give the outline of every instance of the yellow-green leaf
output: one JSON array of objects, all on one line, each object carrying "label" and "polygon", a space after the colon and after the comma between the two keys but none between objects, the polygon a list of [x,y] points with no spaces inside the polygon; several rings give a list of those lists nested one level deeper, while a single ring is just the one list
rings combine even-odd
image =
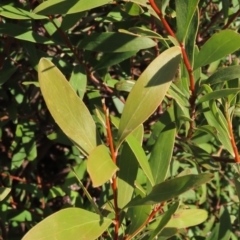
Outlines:
[{"label": "yellow-green leaf", "polygon": [[97,214],[78,208],[68,208],[59,211],[46,218],[34,227],[24,236],[22,240],[47,240],[52,239],[63,240],[67,239],[90,240],[94,240],[100,236],[109,226],[112,222],[110,219],[101,217]]},{"label": "yellow-green leaf", "polygon": [[93,187],[97,187],[103,185],[103,184],[111,179],[118,169],[118,168],[113,162],[110,155],[107,147],[103,145],[99,145],[90,153],[87,164],[87,169],[90,176],[92,180],[93,186]]},{"label": "yellow-green leaf", "polygon": [[180,62],[181,55],[181,51],[179,47],[173,47],[160,54],[147,68],[142,74],[137,81],[129,95],[124,108],[122,116],[120,122],[118,134],[118,141],[117,146],[119,147],[122,142],[127,136],[150,116],[156,109],[159,105],[163,99],[173,79],[178,66]]},{"label": "yellow-green leaf", "polygon": [[44,58],[42,58],[39,63],[39,68],[38,73],[40,88],[47,106],[51,114],[56,122],[63,131],[79,148],[83,154],[87,155],[95,148],[97,144],[96,135],[96,127],[91,115],[82,100],[81,100],[60,71],[52,62]]}]

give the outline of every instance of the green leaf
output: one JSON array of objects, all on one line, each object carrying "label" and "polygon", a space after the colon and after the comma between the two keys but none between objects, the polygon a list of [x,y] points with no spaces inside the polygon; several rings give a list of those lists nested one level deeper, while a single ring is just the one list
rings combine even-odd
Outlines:
[{"label": "green leaf", "polygon": [[[186,228],[197,225],[204,222],[208,217],[208,213],[206,210],[198,209],[179,209],[174,215],[174,217],[168,222],[167,227],[172,227],[180,229],[182,228]],[[216,239],[218,239],[217,237]],[[219,239],[221,239],[220,237]]]},{"label": "green leaf", "polygon": [[122,208],[131,200],[135,186],[134,185],[135,180],[136,180],[138,169],[138,162],[136,158],[136,156],[130,147],[128,143],[124,143],[121,153],[121,154],[118,160],[118,166],[120,170],[119,169],[118,176],[118,206],[120,209]]},{"label": "green leaf", "polygon": [[137,52],[135,51],[131,52],[121,52],[109,53],[105,53],[100,59],[98,63],[94,66],[94,70],[105,68],[107,68],[111,66],[115,65],[135,55],[136,55]]},{"label": "green leaf", "polygon": [[134,3],[131,2],[127,2],[124,7],[124,10],[131,16],[138,16],[144,12],[142,8],[138,5]]},{"label": "green leaf", "polygon": [[87,36],[81,41],[80,42],[78,47],[84,49],[92,51],[101,52],[117,53],[122,52],[136,52],[142,49],[145,49],[150,48],[155,46],[157,44],[152,39],[145,37],[138,37],[122,33],[114,32],[104,32],[102,33],[94,33],[89,36]]},{"label": "green leaf", "polygon": [[230,216],[228,211],[227,208],[222,206],[220,210],[220,222],[216,224],[215,228],[213,230],[208,238],[205,239],[209,240],[213,240],[217,239],[226,240],[232,239],[230,238],[231,232],[231,225],[232,227]]},{"label": "green leaf", "polygon": [[59,211],[53,214],[42,221],[30,230],[23,238],[23,240],[33,240],[31,239],[39,240],[43,240],[56,239],[60,240],[71,239],[86,240],[86,239],[90,240],[94,240],[100,236],[110,225],[113,222],[107,218],[103,218],[96,214],[79,208],[68,208]]},{"label": "green leaf", "polygon": [[90,152],[88,159],[87,166],[87,170],[91,178],[93,185],[93,187],[98,187],[102,185],[111,179],[118,169],[118,167],[114,164],[107,147],[103,145],[98,145],[94,150]]},{"label": "green leaf", "polygon": [[0,25],[0,34],[5,34],[15,38],[18,39],[35,43],[48,44],[56,44],[56,42],[54,42],[48,39],[47,38],[37,34],[38,33],[28,30],[28,29],[15,24],[7,23]]},{"label": "green leaf", "polygon": [[212,74],[208,79],[203,82],[206,84],[211,84],[211,85],[222,82],[231,80],[236,78],[240,78],[240,66],[238,65],[234,66],[231,66],[224,68],[221,69]]},{"label": "green leaf", "polygon": [[[189,62],[192,68],[194,66],[194,62],[196,46],[196,39],[199,28],[200,23],[200,16],[198,8],[193,15],[192,19],[190,22],[190,23],[185,39],[185,47],[186,53],[188,57]],[[194,76],[196,80],[199,79]],[[180,0],[178,0],[179,3]],[[183,0],[182,2],[184,2]],[[189,0],[188,2],[190,2]]]},{"label": "green leaf", "polygon": [[127,233],[130,235],[134,234],[132,233],[136,233],[135,235],[137,234],[136,232],[144,223],[147,219],[151,211],[151,206],[149,205],[141,205],[143,206],[138,206],[131,208],[129,208],[127,214],[131,220],[131,223],[128,229],[127,228]]},{"label": "green leaf", "polygon": [[150,182],[152,186],[154,185],[154,181],[151,169],[150,168],[148,160],[144,151],[140,144],[139,144],[137,140],[134,136],[130,135],[126,138],[126,142],[130,145],[129,146],[134,154],[138,162],[144,173]]},{"label": "green leaf", "polygon": [[131,80],[122,80],[117,83],[115,85],[116,90],[120,91],[124,91],[129,92],[131,91],[133,87],[136,82],[137,81]]},{"label": "green leaf", "polygon": [[10,193],[11,189],[11,188],[0,187],[0,201],[4,200],[9,193]]},{"label": "green leaf", "polygon": [[237,33],[231,30],[222,30],[218,33],[215,33],[202,47],[200,50],[199,54],[198,54],[194,65],[194,69],[204,66],[208,64],[224,57],[229,54],[233,53],[234,52],[240,48],[240,35]]},{"label": "green leaf", "polygon": [[9,6],[11,5],[3,5],[1,6],[0,7],[0,16],[1,16],[12,19],[21,20],[33,19],[38,20],[42,19],[46,19],[49,17],[38,15],[36,14],[25,10],[20,8]]},{"label": "green leaf", "polygon": [[209,181],[214,177],[211,173],[201,173],[203,174],[195,175],[193,174],[179,177],[163,182],[154,186],[151,192],[145,197],[141,199],[137,198],[134,198],[126,207],[136,206],[141,205],[150,205],[159,203],[170,200],[191,189],[199,186]]},{"label": "green leaf", "polygon": [[109,0],[100,0],[94,1],[84,0],[78,1],[80,0],[50,0],[42,3],[34,9],[34,12],[37,13],[46,15],[63,14],[70,14],[74,13],[81,12],[95,8],[109,3]]},{"label": "green leaf", "polygon": [[149,240],[151,240],[155,238],[159,234],[163,231],[164,228],[168,223],[171,219],[172,215],[175,213],[179,206],[179,202],[177,202],[171,206],[168,210],[169,211],[165,212],[161,218],[161,219],[158,225],[151,234],[149,238]]},{"label": "green leaf", "polygon": [[15,73],[18,68],[19,67],[14,66],[10,66],[7,64],[5,64],[1,70],[0,73],[0,87],[3,84]]},{"label": "green leaf", "polygon": [[[230,139],[230,137],[228,129],[226,120],[224,116],[217,106],[216,105],[215,101],[212,101],[208,102],[204,102],[202,103],[202,107],[204,110],[204,115],[207,121],[210,126],[214,126],[217,130],[217,134],[216,135],[222,144],[225,149],[228,150],[231,155],[234,156],[234,154]],[[208,93],[212,91],[210,87],[206,85],[203,85],[203,86]]]},{"label": "green leaf", "polygon": [[[139,130],[144,126],[141,125],[131,133],[126,139],[126,141],[134,154],[137,160],[145,175],[148,179],[152,186],[153,184],[154,186],[154,181],[153,177],[149,164],[148,160],[144,151],[141,145],[142,142],[139,141],[140,138],[137,135],[143,130]],[[119,119],[113,116],[111,116],[111,121],[116,128],[118,128],[119,124]]]},{"label": "green leaf", "polygon": [[54,119],[59,126],[68,137],[78,145],[83,154],[87,155],[96,147],[97,143],[96,131],[96,127],[91,115],[85,105],[72,88],[63,75],[54,64],[50,61],[44,58],[42,58],[39,63],[39,68],[38,72],[40,87],[43,96],[48,108]]},{"label": "green leaf", "polygon": [[141,75],[134,86],[127,99],[120,122],[118,134],[118,140],[117,147],[119,147],[122,142],[129,134],[149,117],[155,110],[159,105],[163,99],[173,79],[179,63],[181,56],[181,51],[179,47],[174,47],[165,51],[156,58],[147,68]]},{"label": "green leaf", "polygon": [[78,96],[82,99],[83,99],[84,94],[85,94],[87,82],[87,77],[85,71],[85,70],[82,65],[76,65],[73,69],[69,82],[72,87],[76,92]]},{"label": "green leaf", "polygon": [[156,142],[151,153],[149,161],[153,176],[155,184],[157,184],[165,180],[165,179],[167,175],[170,164],[172,158],[172,154],[175,140],[175,136],[176,132],[175,124],[169,124],[169,125],[165,127],[165,129],[159,134]]},{"label": "green leaf", "polygon": [[239,88],[230,88],[226,89],[216,90],[215,91],[208,93],[202,97],[198,100],[198,104],[203,102],[208,101],[215,99],[223,98],[228,96],[232,94],[236,95],[240,90]]},{"label": "green leaf", "polygon": [[234,178],[234,183],[236,190],[237,196],[238,194],[238,198],[240,201],[240,174],[239,173],[235,173]]},{"label": "green leaf", "polygon": [[178,229],[176,228],[171,228],[165,227],[159,235],[158,240],[163,240],[168,239],[173,236],[177,234],[178,233]]},{"label": "green leaf", "polygon": [[177,35],[178,41],[183,42],[184,42],[185,38],[189,28],[191,22],[194,14],[197,8],[199,0],[184,1],[180,0],[176,0],[176,6],[177,24]]}]

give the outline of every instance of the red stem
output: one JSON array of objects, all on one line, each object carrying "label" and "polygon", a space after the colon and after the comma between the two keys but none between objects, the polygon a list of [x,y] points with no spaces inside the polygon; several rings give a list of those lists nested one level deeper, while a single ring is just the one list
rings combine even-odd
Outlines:
[{"label": "red stem", "polygon": [[235,162],[238,163],[240,162],[240,159],[237,146],[235,140],[234,136],[233,131],[232,123],[229,115],[227,111],[225,111],[225,113],[227,121],[229,131],[231,144],[235,155]]},{"label": "red stem", "polygon": [[[114,240],[118,240],[119,224],[119,211],[117,199],[117,179],[115,174],[112,179],[112,187],[114,199],[115,218],[115,233]],[[105,103],[103,103],[103,109],[105,113],[106,122],[106,126],[108,142],[111,153],[112,159],[115,164],[116,164],[116,157],[117,155],[114,148],[112,135],[110,122],[109,119],[109,115],[108,110],[106,107]]]},{"label": "red stem", "polygon": [[162,13],[155,3],[155,0],[149,0],[149,2],[154,11],[156,12],[162,22],[162,23],[164,27],[168,33],[170,35],[177,40],[178,43],[181,48],[184,64],[185,65],[188,72],[189,77],[189,81],[190,85],[191,96],[189,100],[191,110],[190,111],[191,118],[192,120],[190,123],[190,128],[188,133],[188,137],[191,138],[194,127],[195,111],[195,102],[196,98],[195,91],[195,83],[193,74],[193,70],[189,61],[185,48],[183,43],[178,40],[175,34],[167,22]]}]

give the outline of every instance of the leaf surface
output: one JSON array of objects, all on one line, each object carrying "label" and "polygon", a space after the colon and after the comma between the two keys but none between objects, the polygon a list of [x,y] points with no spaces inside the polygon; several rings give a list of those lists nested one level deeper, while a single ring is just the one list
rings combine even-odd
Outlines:
[{"label": "leaf surface", "polygon": [[193,174],[175,178],[161,183],[154,186],[151,192],[145,197],[141,199],[137,198],[132,200],[127,206],[128,207],[140,205],[150,205],[160,203],[171,199],[178,196],[183,193],[189,190],[190,189],[197,187],[209,181],[213,178],[213,175],[209,173],[204,173],[197,175]]},{"label": "leaf surface", "polygon": [[[142,49],[145,49],[150,48],[155,46],[156,44],[153,40],[147,37],[138,37],[122,33],[116,32],[105,32],[101,33],[94,33],[89,36],[85,37],[79,44],[79,47],[90,51],[103,52],[112,54],[115,53],[131,52],[136,52]],[[123,54],[118,54],[119,56],[123,56]],[[127,53],[124,55],[126,56],[128,54]]]},{"label": "leaf surface", "polygon": [[98,1],[90,0],[92,1],[86,0],[80,0],[82,1],[76,0],[49,0],[51,1],[47,1],[43,2],[33,10],[35,11],[33,12],[46,15],[61,14],[71,14],[81,12],[95,8],[109,3],[109,0],[96,0]]},{"label": "leaf surface", "polygon": [[87,169],[90,176],[92,180],[93,186],[93,187],[97,187],[102,185],[106,182],[110,180],[118,169],[118,168],[113,162],[110,155],[107,147],[103,145],[99,145],[90,153],[87,164]]},{"label": "leaf surface", "polygon": [[39,68],[38,72],[40,87],[42,93],[45,101],[50,112],[56,122],[66,135],[73,141],[74,141],[85,155],[87,155],[96,147],[97,143],[96,131],[96,127],[91,115],[82,100],[78,97],[76,93],[56,66],[50,61],[44,58],[42,58],[39,63]]},{"label": "leaf surface", "polygon": [[223,30],[218,33],[215,33],[202,47],[199,52],[195,61],[194,68],[195,69],[206,65],[224,57],[229,54],[233,53],[234,52],[240,48],[240,35],[234,31],[227,29],[229,30]]},{"label": "leaf surface", "polygon": [[113,222],[107,218],[103,218],[96,214],[79,208],[68,208],[59,211],[51,215],[42,221],[30,230],[23,238],[23,240],[43,240],[56,239],[60,240],[73,239],[84,240],[88,239],[89,240],[94,240],[100,236],[109,226]]},{"label": "leaf surface", "polygon": [[206,210],[198,209],[179,209],[175,214],[175,216],[168,222],[167,227],[172,227],[180,229],[182,228],[186,228],[197,225],[207,220],[208,214]]},{"label": "leaf surface", "polygon": [[122,115],[119,126],[118,137],[118,141],[117,146],[119,147],[122,142],[127,136],[150,116],[155,110],[159,105],[163,99],[173,79],[179,63],[181,56],[181,51],[179,47],[174,47],[165,51],[156,58],[147,68],[141,75],[132,89],[127,99]]}]

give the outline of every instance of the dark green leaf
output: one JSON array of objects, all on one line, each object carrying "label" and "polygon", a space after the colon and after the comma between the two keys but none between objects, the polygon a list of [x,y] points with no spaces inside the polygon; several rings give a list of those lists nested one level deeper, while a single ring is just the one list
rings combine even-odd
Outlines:
[{"label": "dark green leaf", "polygon": [[238,65],[236,66],[231,66],[224,68],[221,69],[212,74],[208,79],[204,81],[204,83],[209,84],[214,84],[230,80],[237,78],[240,78],[240,66]]},{"label": "dark green leaf", "polygon": [[80,0],[52,0],[50,1],[46,1],[42,3],[37,7],[34,10],[35,14],[36,13],[47,15],[62,14],[71,14],[81,12],[95,8],[109,3],[109,0],[100,0],[94,1],[84,0],[78,1]]},{"label": "dark green leaf", "polygon": [[1,34],[5,34],[15,38],[18,39],[35,43],[48,44],[56,44],[56,43],[50,40],[45,37],[41,36],[34,32],[18,25],[12,24],[10,23],[0,24],[0,32]]},{"label": "dark green leaf", "polygon": [[104,68],[108,68],[109,67],[117,64],[135,55],[136,55],[137,52],[135,51],[133,52],[122,52],[110,53],[106,53],[101,57],[99,61],[94,67],[95,70]]},{"label": "dark green leaf", "polygon": [[80,48],[92,51],[101,52],[117,53],[122,52],[136,52],[142,49],[150,48],[155,46],[156,44],[152,39],[145,37],[138,37],[122,33],[114,32],[105,32],[101,33],[94,33],[89,36],[85,37],[81,42],[80,40],[79,46]]},{"label": "dark green leaf", "polygon": [[169,211],[165,212],[161,218],[161,219],[158,225],[151,234],[149,238],[149,240],[151,240],[155,238],[156,236],[162,232],[164,228],[168,223],[171,219],[173,215],[176,211],[178,208],[180,203],[178,202],[174,204],[167,210]]},{"label": "dark green leaf", "polygon": [[152,150],[149,161],[155,183],[156,184],[160,183],[160,182],[164,181],[167,175],[170,164],[170,162],[172,158],[172,154],[175,140],[175,136],[176,132],[175,124],[171,124],[167,126],[166,126],[160,134],[159,134],[155,144]]},{"label": "dark green leaf", "polygon": [[236,95],[240,90],[239,88],[230,88],[226,89],[223,89],[214,91],[207,94],[201,97],[198,101],[198,103],[203,103],[201,102],[209,101],[215,99],[224,98],[232,94]]},{"label": "dark green leaf", "polygon": [[[180,0],[176,0],[176,5],[177,23],[177,35],[178,41],[183,42],[184,42],[186,35],[188,31],[194,14],[197,8],[197,7],[199,0],[184,1]],[[194,39],[193,35],[192,38]]]},{"label": "dark green leaf", "polygon": [[176,197],[185,192],[191,189],[199,186],[209,181],[214,177],[211,173],[202,173],[204,174],[195,175],[193,174],[175,178],[161,183],[154,186],[151,192],[145,197],[141,199],[134,199],[125,207],[128,207],[140,205],[150,205],[160,203],[171,199]]},{"label": "dark green leaf", "polygon": [[218,33],[216,33],[204,44],[200,50],[199,54],[198,54],[194,65],[194,69],[204,66],[208,64],[224,57],[229,54],[234,52],[240,48],[240,35],[234,31],[227,29],[229,30],[223,30]]},{"label": "dark green leaf", "polygon": [[120,170],[119,169],[118,176],[118,206],[120,209],[122,208],[131,200],[135,186],[134,185],[134,181],[136,180],[138,168],[138,162],[136,158],[136,156],[130,147],[128,143],[124,143],[123,148],[121,152],[121,154],[118,160],[118,166]]}]

